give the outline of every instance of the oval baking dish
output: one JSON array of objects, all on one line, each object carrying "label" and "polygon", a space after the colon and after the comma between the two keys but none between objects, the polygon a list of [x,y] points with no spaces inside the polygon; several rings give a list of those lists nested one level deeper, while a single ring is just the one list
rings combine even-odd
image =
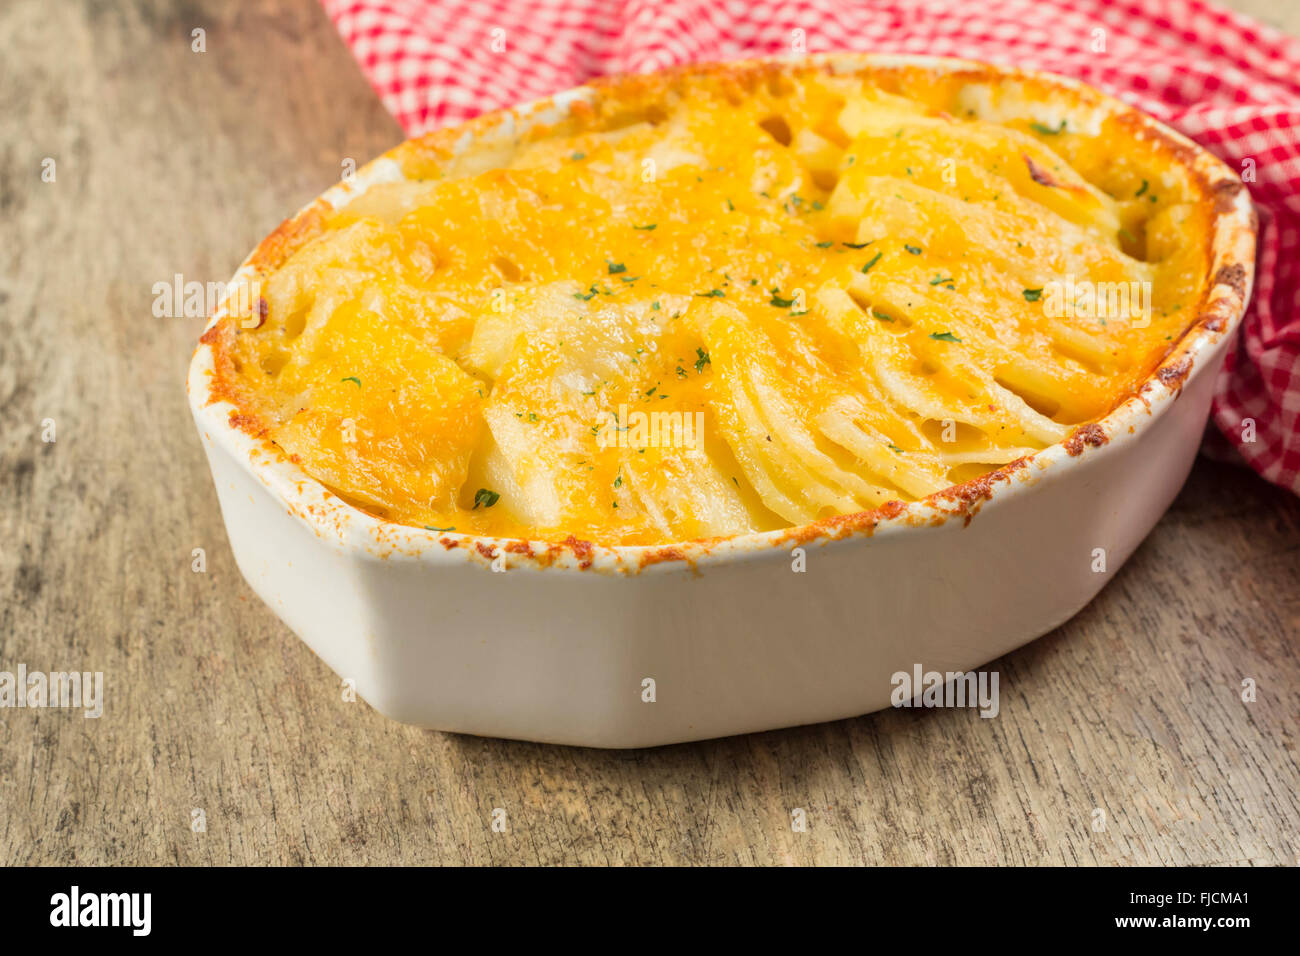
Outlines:
[{"label": "oval baking dish", "polygon": [[[1167,508],[1189,471],[1207,419],[1212,383],[1247,302],[1253,274],[1255,220],[1247,191],[1228,167],[1178,134],[1113,99],[1059,77],[942,58],[837,54],[786,61],[753,61],[605,81],[411,141],[369,164],[274,231],[242,265],[194,355],[187,385],[237,563],[257,595],[373,706],[394,719],[441,730],[602,747],[650,746],[841,718],[888,706],[898,673],[967,671],[1025,643],[1067,620],[1102,589]],[[1132,133],[1132,149],[1158,150],[1198,187],[1209,226],[1207,279],[1203,294],[1157,367],[1107,414],[1070,429],[1064,440],[929,496],[773,530],[653,545],[601,544],[579,536],[491,537],[383,521],[325,487],[271,439],[217,375],[216,328],[226,315],[266,316],[258,284],[321,231],[322,221],[381,184],[434,177],[458,166],[489,170],[531,133],[647,97],[684,77],[704,76],[737,86],[808,74],[896,76],[958,90],[971,117],[1028,121],[1045,131],[1094,130],[1113,120]],[[1025,157],[1033,181],[1051,183],[1050,174]]]}]

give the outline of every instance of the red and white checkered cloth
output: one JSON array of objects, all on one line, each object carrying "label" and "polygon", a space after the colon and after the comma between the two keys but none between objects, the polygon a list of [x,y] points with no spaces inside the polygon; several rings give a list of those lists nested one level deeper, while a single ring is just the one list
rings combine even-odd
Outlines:
[{"label": "red and white checkered cloth", "polygon": [[1199,0],[786,0],[321,0],[384,103],[410,135],[573,87],[601,74],[650,71],[677,64],[794,52],[798,36],[807,52],[847,50],[947,55],[1040,69],[1073,76],[1129,102],[1184,132],[1242,171],[1260,213],[1261,229],[1255,299],[1216,386],[1212,419],[1250,465],[1265,478],[1300,494],[1300,40]]}]

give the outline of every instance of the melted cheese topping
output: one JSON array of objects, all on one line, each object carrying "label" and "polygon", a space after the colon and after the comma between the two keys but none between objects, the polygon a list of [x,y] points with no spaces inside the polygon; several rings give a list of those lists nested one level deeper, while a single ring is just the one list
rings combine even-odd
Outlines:
[{"label": "melted cheese topping", "polygon": [[935,79],[911,85],[812,74],[744,90],[706,82],[656,104],[540,132],[476,162],[442,165],[431,179],[377,186],[337,213],[262,283],[265,319],[256,330],[229,322],[222,341],[238,401],[306,471],[363,509],[394,521],[441,530],[541,539],[581,538],[612,544],[657,544],[788,526],[929,495],[1063,439],[1071,427],[1104,415],[1152,370],[1190,320],[1207,281],[1209,212],[1186,171],[1107,119],[1075,132],[1067,111],[1006,88]]}]

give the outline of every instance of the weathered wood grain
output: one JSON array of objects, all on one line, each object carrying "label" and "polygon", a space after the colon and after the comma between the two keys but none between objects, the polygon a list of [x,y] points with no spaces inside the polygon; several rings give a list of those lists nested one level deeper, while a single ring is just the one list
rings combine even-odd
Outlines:
[{"label": "weathered wood grain", "polygon": [[[0,669],[103,670],[107,711],[96,721],[62,710],[0,710],[0,861],[7,863],[1173,863],[1295,863],[1300,852],[1296,719],[1300,707],[1300,501],[1238,469],[1202,461],[1169,515],[1101,597],[1066,627],[1001,661],[1002,715],[987,721],[968,711],[899,711],[787,731],[632,753],[588,751],[413,731],[341,698],[339,681],[251,595],[234,566],[184,396],[184,373],[202,318],[154,318],[152,284],[173,277],[221,281],[263,233],[339,177],[345,158],[363,161],[401,138],[313,1],[285,0],[244,4],[11,0],[0,11]],[[1272,22],[1300,33],[1300,10],[1238,0]],[[490,830],[492,808],[508,810],[509,832]],[[809,832],[791,832],[790,811],[805,808]],[[191,52],[191,30],[206,29],[206,53]],[[207,572],[192,572],[192,548],[206,549]],[[1259,684],[1255,704],[1239,698],[1245,677]],[[191,832],[191,809],[205,810],[207,832]],[[56,182],[41,182],[44,158],[56,160]],[[41,441],[42,420],[54,419],[57,442]],[[1094,809],[1106,810],[1105,832],[1092,829]]]}]

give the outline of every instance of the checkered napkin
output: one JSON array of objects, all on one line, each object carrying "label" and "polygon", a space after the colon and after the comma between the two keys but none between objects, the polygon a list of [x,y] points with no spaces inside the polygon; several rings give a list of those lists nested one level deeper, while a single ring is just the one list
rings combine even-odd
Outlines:
[{"label": "checkered napkin", "polygon": [[677,64],[764,55],[847,50],[947,55],[1047,70],[1081,79],[1164,120],[1242,171],[1260,214],[1261,230],[1255,298],[1214,390],[1213,421],[1245,460],[1265,478],[1300,494],[1300,42],[1237,14],[1194,0],[704,0],[321,0],[386,106],[411,136],[488,111],[560,92],[601,74],[650,71]]}]

